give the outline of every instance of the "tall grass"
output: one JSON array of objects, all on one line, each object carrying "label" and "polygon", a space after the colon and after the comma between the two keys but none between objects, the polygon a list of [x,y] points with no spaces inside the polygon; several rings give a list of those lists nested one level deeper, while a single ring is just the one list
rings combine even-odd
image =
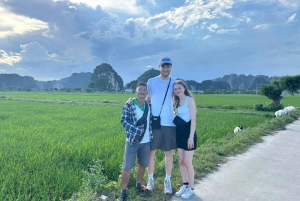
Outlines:
[{"label": "tall grass", "polygon": [[[98,161],[102,167],[101,171],[108,181],[118,181],[123,159],[125,136],[124,130],[120,123],[122,105],[133,94],[72,94],[61,94],[54,100],[69,100],[68,104],[55,104],[56,101],[35,102],[29,97],[24,97],[22,93],[11,93],[12,100],[0,99],[0,200],[53,200],[68,199],[82,187],[89,166]],[[269,101],[261,96],[249,95],[196,95],[196,102],[198,106],[197,117],[197,132],[199,139],[199,146],[208,142],[218,141],[231,134],[235,126],[242,124],[247,129],[254,128],[262,122],[272,119],[273,112],[259,112],[252,109],[254,104]],[[118,101],[117,105],[111,105],[102,106],[90,104],[84,105],[71,103],[75,100],[89,102]],[[283,99],[282,103],[300,107],[299,96],[290,96]],[[158,168],[163,169],[163,153],[159,151],[156,158]],[[51,100],[52,94],[37,94],[39,100]],[[18,98],[18,101],[13,101],[13,98]],[[229,107],[220,107],[225,105]]]}]

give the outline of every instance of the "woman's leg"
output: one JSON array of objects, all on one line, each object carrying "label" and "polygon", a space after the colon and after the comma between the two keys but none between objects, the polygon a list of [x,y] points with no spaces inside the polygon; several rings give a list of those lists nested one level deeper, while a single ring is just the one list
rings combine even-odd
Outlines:
[{"label": "woman's leg", "polygon": [[178,151],[179,161],[179,165],[182,178],[182,182],[184,183],[188,182],[188,174],[185,164],[185,151],[182,149],[178,148],[177,151]]},{"label": "woman's leg", "polygon": [[[194,187],[194,170],[192,162],[193,158],[194,151],[187,151],[181,150],[185,153],[183,153],[184,161],[184,165],[186,169],[186,173],[188,180],[186,182],[190,183],[189,184],[188,186],[193,189]],[[181,168],[180,169],[181,171]]]}]

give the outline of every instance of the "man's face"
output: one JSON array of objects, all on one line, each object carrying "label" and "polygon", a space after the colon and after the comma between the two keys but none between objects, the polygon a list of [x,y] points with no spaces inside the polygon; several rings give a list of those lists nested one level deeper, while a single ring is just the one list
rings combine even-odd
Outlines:
[{"label": "man's face", "polygon": [[172,67],[172,65],[168,64],[164,64],[159,66],[160,70],[160,74],[164,77],[168,77],[171,71]]},{"label": "man's face", "polygon": [[137,97],[142,99],[146,99],[147,94],[148,96],[147,87],[143,85],[141,85],[136,88],[136,93]]}]

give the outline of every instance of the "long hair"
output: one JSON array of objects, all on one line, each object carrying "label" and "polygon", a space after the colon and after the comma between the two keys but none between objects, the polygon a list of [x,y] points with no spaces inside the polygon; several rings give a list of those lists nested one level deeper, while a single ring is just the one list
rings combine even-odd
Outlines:
[{"label": "long hair", "polygon": [[[184,88],[184,93],[185,95],[190,97],[194,99],[193,95],[192,94],[188,89],[186,83],[182,80],[176,80],[174,84],[173,83],[173,88],[175,84],[179,84],[183,86]],[[174,91],[173,93],[173,102],[176,108],[178,107],[179,103],[179,97],[175,95]]]}]

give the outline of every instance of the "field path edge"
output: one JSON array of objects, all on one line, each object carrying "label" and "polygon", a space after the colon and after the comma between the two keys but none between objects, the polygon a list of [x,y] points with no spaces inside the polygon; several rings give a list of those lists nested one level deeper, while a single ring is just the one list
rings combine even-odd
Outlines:
[{"label": "field path edge", "polygon": [[[195,194],[188,200],[193,201],[245,201],[263,201],[270,200],[274,201],[293,200],[299,200],[300,196],[300,159],[300,119],[286,126],[286,130],[275,132],[273,135],[263,136],[263,142],[251,146],[247,152],[233,157],[228,157],[228,162],[222,165],[218,170],[211,173],[199,181],[195,182]],[[174,196],[171,200],[174,201],[183,200]]]}]

